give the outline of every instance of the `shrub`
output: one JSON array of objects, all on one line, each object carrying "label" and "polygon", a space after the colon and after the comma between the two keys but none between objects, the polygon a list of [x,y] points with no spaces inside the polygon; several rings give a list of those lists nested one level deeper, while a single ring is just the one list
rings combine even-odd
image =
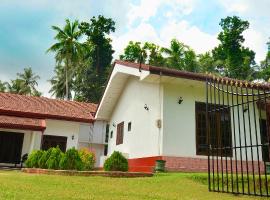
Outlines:
[{"label": "shrub", "polygon": [[66,152],[61,158],[59,166],[60,166],[60,169],[69,170],[82,170],[83,168],[83,164],[81,159],[77,150],[74,147],[70,149],[66,151]]},{"label": "shrub", "polygon": [[47,151],[43,151],[43,154],[40,158],[38,162],[39,166],[39,168],[45,169],[49,168],[48,167],[46,164],[47,161],[50,156],[52,149],[52,148],[48,149]]},{"label": "shrub", "polygon": [[128,161],[120,152],[116,151],[114,151],[112,155],[107,159],[106,160],[104,164],[104,170],[107,171],[128,171]]},{"label": "shrub", "polygon": [[45,166],[49,169],[59,169],[59,164],[62,157],[63,152],[62,152],[58,146],[56,148],[52,148],[51,147],[50,152],[51,150],[50,155],[46,155],[48,156],[47,162],[46,160]]},{"label": "shrub", "polygon": [[43,154],[43,151],[41,150],[35,150],[30,153],[32,154],[30,154],[25,162],[26,167],[31,168],[38,168],[39,166],[39,161]]},{"label": "shrub", "polygon": [[95,160],[95,154],[92,152],[87,148],[83,148],[79,150],[79,155],[82,161],[83,165],[83,170],[92,170],[94,168]]}]

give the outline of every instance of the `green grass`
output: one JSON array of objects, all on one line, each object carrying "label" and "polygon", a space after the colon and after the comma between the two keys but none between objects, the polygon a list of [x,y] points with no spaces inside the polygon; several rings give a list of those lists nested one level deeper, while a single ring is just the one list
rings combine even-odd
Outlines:
[{"label": "green grass", "polygon": [[139,199],[137,200],[151,199],[160,200],[183,199],[212,199],[216,200],[229,199],[264,199],[245,196],[237,196],[230,194],[225,194],[212,192],[208,192],[208,187],[202,179],[194,177],[205,177],[205,175],[199,175],[180,173],[175,173],[159,174],[149,178],[119,178],[97,177],[60,176],[50,175],[40,175],[28,174],[16,171],[0,171],[0,199],[10,200],[11,199],[28,199],[40,199],[44,200],[49,199],[65,199],[93,199],[108,200],[112,199],[119,200],[125,199],[130,200]]}]

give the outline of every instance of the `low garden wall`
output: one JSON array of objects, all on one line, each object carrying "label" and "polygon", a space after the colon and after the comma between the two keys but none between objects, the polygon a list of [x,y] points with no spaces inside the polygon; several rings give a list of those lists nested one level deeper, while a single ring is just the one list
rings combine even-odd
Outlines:
[{"label": "low garden wall", "polygon": [[53,170],[49,169],[31,168],[24,168],[23,167],[22,172],[28,173],[39,174],[58,175],[77,176],[94,176],[113,177],[124,177],[128,178],[145,177],[152,177],[153,175],[153,173],[147,173],[133,172],[129,172],[111,171],[85,171],[67,170]]}]

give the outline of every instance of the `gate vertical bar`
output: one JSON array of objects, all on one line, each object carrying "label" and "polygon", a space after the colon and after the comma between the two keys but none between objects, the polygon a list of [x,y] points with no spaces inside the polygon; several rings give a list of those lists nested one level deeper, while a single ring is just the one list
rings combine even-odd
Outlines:
[{"label": "gate vertical bar", "polygon": [[238,123],[238,130],[239,144],[240,154],[240,158],[241,174],[242,190],[242,194],[244,194],[244,184],[243,169],[242,151],[241,133],[240,119],[239,106],[239,96],[238,85],[236,82],[236,97],[237,109],[237,113],[238,119],[237,117],[238,121],[237,119]]},{"label": "gate vertical bar", "polygon": [[[255,174],[254,163],[253,150],[253,146],[252,135],[251,126],[250,113],[249,98],[247,85],[244,86],[246,86],[247,102],[248,119],[249,129],[249,135],[251,148],[251,152],[252,166],[252,172],[253,188],[254,193],[256,196],[256,191],[255,178]],[[254,95],[252,91],[251,95],[252,93],[252,97]]]},{"label": "gate vertical bar", "polygon": [[[267,108],[266,93],[264,88],[263,90],[264,102],[266,117],[266,128],[267,142],[268,152],[269,150],[269,136],[268,129],[269,125],[267,113]],[[266,164],[264,161],[264,168],[265,180],[265,184],[267,196],[268,196],[268,180],[266,168]],[[267,153],[269,154],[269,152]],[[269,159],[269,155],[268,156]]]},{"label": "gate vertical bar", "polygon": [[252,87],[252,95],[253,93],[252,97],[253,107],[254,120],[255,136],[256,143],[257,159],[258,170],[259,176],[259,185],[260,195],[262,196],[261,180],[260,162],[259,150],[258,135],[257,120],[255,119],[257,119],[256,115],[256,111],[255,106],[256,108],[255,101],[255,96],[254,98],[255,93],[254,92],[254,87]]},{"label": "gate vertical bar", "polygon": [[210,177],[211,179],[210,174],[210,142],[209,138],[210,136],[208,126],[208,104],[209,104],[208,100],[209,102],[208,97],[208,79],[206,79],[206,130],[207,138],[208,156],[207,154],[208,160],[208,190],[211,191],[211,181]]},{"label": "gate vertical bar", "polygon": [[[221,98],[220,95],[220,82],[218,79],[218,87],[217,85],[218,91],[218,104],[219,120],[219,131],[217,136],[218,140],[217,139],[218,145],[218,150],[220,150],[221,169],[221,178],[222,182],[221,187],[222,192],[224,192],[224,182],[223,165],[223,140],[222,142],[223,137],[222,136],[223,132],[222,128],[223,130],[222,123],[222,116],[224,113],[224,108],[219,106],[221,105],[220,98]],[[218,155],[219,157],[219,152],[217,153]],[[221,83],[222,85],[224,84],[222,83]],[[223,94],[223,89],[222,92]]]},{"label": "gate vertical bar", "polygon": [[[224,147],[225,153],[225,163],[226,171],[225,169],[226,175],[226,192],[228,192],[228,172],[227,157],[227,148],[226,146]],[[225,93],[224,88],[223,79],[222,82],[222,89],[221,87],[222,91],[222,106],[224,121],[225,122],[225,118],[226,120],[225,115],[225,114],[227,110],[227,108],[225,108],[225,107],[224,94]],[[222,129],[222,135],[221,139],[223,140],[223,139],[225,140],[225,138],[223,138],[223,135],[227,134],[227,128],[226,123],[225,123],[224,124]],[[225,92],[228,93],[228,91]],[[226,144],[224,141],[223,145],[224,143]],[[225,110],[224,112],[224,108]],[[222,150],[223,152],[223,149]]]},{"label": "gate vertical bar", "polygon": [[248,194],[250,194],[250,189],[249,176],[249,172],[248,157],[247,148],[248,148],[247,144],[246,129],[245,115],[245,111],[244,104],[245,106],[244,97],[243,90],[243,86],[244,85],[240,84],[241,92],[241,102],[243,123],[243,127],[244,139],[244,146],[246,161],[246,172],[247,176],[248,190]]},{"label": "gate vertical bar", "polygon": [[[214,88],[213,86],[214,90],[214,113],[213,111],[214,115],[214,129],[216,138],[217,138],[217,127],[216,120],[217,122],[216,117],[216,82],[214,79]],[[217,169],[217,183],[218,191],[220,191],[219,186],[219,163],[218,159],[219,161],[218,156],[218,141],[216,140],[216,144],[214,149],[216,150],[216,161],[217,167],[216,165]]]},{"label": "gate vertical bar", "polygon": [[233,121],[232,119],[233,123],[233,127],[234,141],[235,146],[234,144],[235,159],[236,173],[236,181],[237,189],[237,193],[239,193],[239,188],[238,173],[238,168],[237,149],[236,150],[237,142],[236,138],[235,123],[235,115],[234,111],[235,113],[234,106],[234,97],[233,92],[234,94],[233,82],[231,82],[231,88],[232,96],[231,94],[232,105],[232,109]]}]

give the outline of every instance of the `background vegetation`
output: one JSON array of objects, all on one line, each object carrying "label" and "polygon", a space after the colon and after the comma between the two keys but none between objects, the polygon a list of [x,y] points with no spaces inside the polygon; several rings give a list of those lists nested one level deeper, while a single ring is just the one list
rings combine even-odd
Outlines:
[{"label": "background vegetation", "polygon": [[[100,15],[97,17],[92,17],[88,22],[71,21],[67,19],[64,27],[51,26],[55,33],[55,43],[46,51],[54,53],[55,57],[55,64],[54,75],[49,81],[51,85],[50,93],[57,98],[64,99],[72,99],[82,101],[98,103],[100,99],[110,72],[112,67],[113,53],[112,41],[109,35],[115,31],[115,22],[110,18]],[[268,52],[264,60],[259,63],[255,63],[255,52],[243,45],[245,40],[242,33],[249,28],[249,22],[236,16],[228,16],[220,21],[221,32],[218,35],[219,45],[212,50],[199,55],[190,47],[173,37],[167,47],[161,47],[160,45],[149,42],[142,43],[139,41],[130,41],[125,48],[123,54],[118,57],[122,60],[159,66],[194,72],[204,73],[208,72],[220,75],[243,80],[263,80],[268,81],[270,77],[270,41],[267,43],[268,47]],[[36,89],[39,76],[33,73],[31,68],[26,68],[22,74],[18,74],[17,78],[7,83],[0,82],[0,91],[39,96],[42,94]]]}]

